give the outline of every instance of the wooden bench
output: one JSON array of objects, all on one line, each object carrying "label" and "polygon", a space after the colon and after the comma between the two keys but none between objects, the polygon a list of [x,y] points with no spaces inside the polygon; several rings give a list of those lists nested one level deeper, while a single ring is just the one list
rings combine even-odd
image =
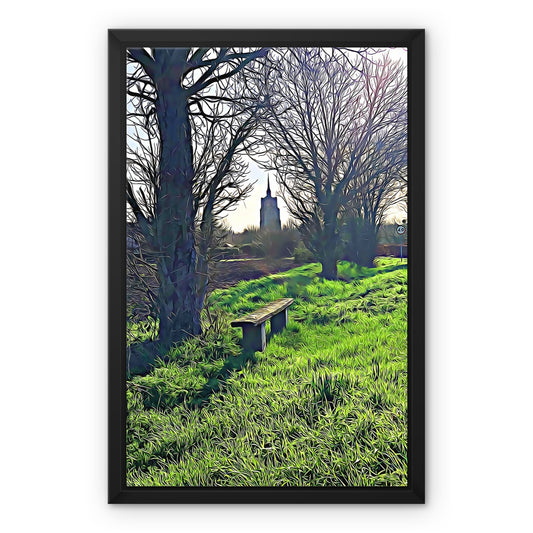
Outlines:
[{"label": "wooden bench", "polygon": [[242,327],[243,333],[243,347],[245,350],[258,351],[263,351],[266,345],[265,322],[271,318],[271,332],[276,333],[280,332],[286,327],[288,320],[288,308],[293,302],[294,298],[283,298],[274,301],[257,310],[231,322],[231,327]]}]

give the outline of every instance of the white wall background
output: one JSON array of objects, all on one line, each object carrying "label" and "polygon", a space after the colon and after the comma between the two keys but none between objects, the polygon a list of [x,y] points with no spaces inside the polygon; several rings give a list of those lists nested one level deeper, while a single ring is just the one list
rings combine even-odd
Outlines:
[{"label": "white wall background", "polygon": [[[289,2],[285,0],[217,2],[141,1],[80,3],[52,0],[45,2],[9,2],[3,7],[1,65],[1,189],[3,202],[1,318],[2,330],[1,421],[2,522],[6,531],[260,531],[526,531],[531,527],[530,502],[533,472],[531,459],[532,297],[531,247],[532,141],[532,92],[531,23],[524,1],[489,2],[357,1]],[[423,506],[111,506],[106,504],[106,182],[107,28],[202,27],[254,27],[363,28],[427,28],[427,259],[428,274],[427,413],[427,504]]]}]

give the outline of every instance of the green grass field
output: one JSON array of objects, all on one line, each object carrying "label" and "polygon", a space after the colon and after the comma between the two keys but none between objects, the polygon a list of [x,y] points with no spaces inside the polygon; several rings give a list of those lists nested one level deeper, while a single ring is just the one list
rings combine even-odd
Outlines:
[{"label": "green grass field", "polygon": [[[173,349],[168,363],[161,363],[150,374],[128,380],[127,461],[127,485],[132,486],[403,486],[407,484],[407,266],[396,259],[381,259],[376,268],[362,268],[343,262],[339,264],[340,281],[325,281],[318,277],[320,264],[307,265],[212,293],[207,304],[204,334]],[[267,348],[263,353],[243,354],[239,345],[242,330],[228,326],[231,319],[281,297],[292,297],[296,299],[289,311],[289,324],[284,332],[271,338],[267,327]]]}]

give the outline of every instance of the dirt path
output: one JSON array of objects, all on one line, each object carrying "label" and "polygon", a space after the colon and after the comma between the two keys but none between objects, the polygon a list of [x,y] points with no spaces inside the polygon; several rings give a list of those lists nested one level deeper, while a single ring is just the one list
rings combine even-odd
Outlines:
[{"label": "dirt path", "polygon": [[227,288],[236,284],[240,281],[255,279],[260,277],[294,268],[299,265],[291,258],[273,259],[267,258],[253,258],[247,259],[224,260],[217,263],[212,276],[209,286],[210,291],[221,288]]},{"label": "dirt path", "polygon": [[[223,260],[216,263],[212,268],[210,272],[210,280],[208,288],[208,293],[216,289],[224,288],[228,288],[235,285],[241,281],[254,279],[294,268],[300,265],[291,258],[273,259],[267,258],[251,258],[247,259],[237,259]],[[128,305],[135,306],[135,313],[138,318],[143,319],[147,317],[150,312],[149,306],[144,303],[145,286],[133,283],[135,278],[130,276],[128,279]],[[148,284],[155,294],[157,291],[157,279],[155,275],[151,273],[144,278],[144,282]],[[141,266],[141,272],[149,272]]]}]

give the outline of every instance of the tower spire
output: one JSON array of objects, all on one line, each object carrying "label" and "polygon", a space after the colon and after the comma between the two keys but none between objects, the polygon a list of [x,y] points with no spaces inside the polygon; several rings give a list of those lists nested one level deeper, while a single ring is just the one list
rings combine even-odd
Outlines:
[{"label": "tower spire", "polygon": [[260,229],[267,231],[281,231],[280,211],[277,205],[277,198],[271,196],[270,177],[271,176],[267,175],[267,193],[265,198],[261,198],[260,221]]}]

